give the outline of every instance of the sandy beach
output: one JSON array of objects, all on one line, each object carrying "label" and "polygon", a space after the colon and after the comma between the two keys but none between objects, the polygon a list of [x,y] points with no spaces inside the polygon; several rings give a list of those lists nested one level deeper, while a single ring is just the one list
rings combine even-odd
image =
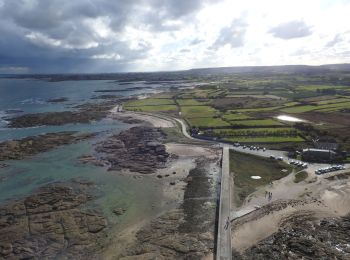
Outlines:
[{"label": "sandy beach", "polygon": [[[122,227],[116,227],[116,232],[111,232],[110,242],[106,245],[103,254],[105,259],[152,259],[155,257],[160,257],[160,259],[176,259],[181,255],[199,254],[208,259],[212,259],[214,243],[214,224],[207,225],[203,231],[197,230],[192,230],[188,227],[183,229],[180,224],[187,226],[186,222],[193,220],[184,218],[184,212],[198,208],[197,210],[205,210],[206,213],[200,215],[204,216],[209,213],[211,217],[207,217],[206,221],[214,221],[215,217],[216,185],[217,176],[220,171],[219,164],[218,164],[221,152],[218,148],[205,142],[201,145],[192,143],[194,142],[188,139],[188,143],[184,142],[178,143],[173,142],[165,143],[166,151],[170,154],[172,158],[167,164],[165,168],[159,169],[155,172],[147,175],[125,171],[121,174],[131,174],[136,178],[153,178],[157,180],[157,185],[161,187],[163,191],[163,195],[160,199],[159,203],[163,204],[163,211],[151,216],[147,216],[137,223]],[[158,128],[168,128],[177,127],[176,122],[162,116],[129,112],[117,112],[119,108],[115,108],[110,112],[110,117],[121,120],[130,118],[142,121],[146,125]],[[151,243],[153,247],[157,247],[156,254],[153,249],[149,252],[145,248],[141,253],[136,251],[150,243],[149,241],[140,240],[140,234],[149,230],[150,225],[157,226],[157,228],[152,228],[156,233],[160,232],[156,238]],[[184,237],[189,237],[193,240],[194,248],[182,251],[176,248],[186,241]],[[193,187],[188,187],[195,177],[190,177],[199,169],[203,175],[198,183],[196,182]],[[195,243],[203,244],[200,240],[196,242],[198,236],[207,236],[209,240],[205,249]],[[166,241],[167,249],[165,249],[165,242],[160,242],[168,237],[167,230],[170,226],[176,236]],[[165,221],[170,225],[166,229],[161,225]],[[201,199],[197,198],[202,193],[206,195]],[[185,199],[189,196],[195,196],[195,199]],[[189,203],[192,205],[188,210],[186,205]],[[203,170],[200,165],[207,165]],[[209,206],[210,210],[203,208]],[[202,189],[201,181],[204,181]],[[192,217],[198,218],[196,214]]]},{"label": "sandy beach", "polygon": [[[350,182],[347,180],[337,180],[329,181],[328,179],[311,177],[304,182],[298,183],[293,182],[294,175],[292,172],[290,175],[256,191],[247,198],[243,206],[236,210],[243,210],[246,208],[258,207],[260,208],[232,222],[232,246],[235,251],[242,253],[268,238],[275,233],[293,223],[291,219],[301,222],[308,220],[319,221],[324,219],[337,218],[349,214],[350,210],[350,199],[348,195],[350,192]],[[268,202],[264,191],[272,192],[273,196],[272,201]]]}]

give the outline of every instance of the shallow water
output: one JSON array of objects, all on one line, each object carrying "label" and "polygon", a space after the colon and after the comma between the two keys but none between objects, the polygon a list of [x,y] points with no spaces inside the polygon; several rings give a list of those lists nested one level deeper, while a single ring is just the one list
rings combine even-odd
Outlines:
[{"label": "shallow water", "polygon": [[[129,223],[148,215],[155,214],[162,209],[163,205],[159,201],[162,195],[162,189],[158,179],[150,176],[144,176],[136,179],[129,175],[122,175],[118,172],[109,172],[104,168],[81,164],[76,161],[79,156],[93,152],[93,142],[107,133],[120,131],[131,126],[106,117],[106,119],[88,124],[69,124],[61,126],[47,126],[17,129],[6,128],[6,122],[0,122],[0,141],[15,139],[51,132],[55,132],[71,130],[82,132],[97,132],[101,135],[93,140],[85,141],[75,144],[60,147],[45,153],[24,160],[5,162],[9,167],[0,169],[0,204],[12,199],[24,197],[39,187],[56,181],[68,181],[74,178],[84,178],[97,184],[98,196],[96,202],[106,214],[111,223]],[[90,97],[106,94],[125,95],[136,95],[158,91],[161,86],[156,84],[147,84],[140,82],[124,85],[109,81],[79,81],[49,82],[37,80],[17,79],[8,79],[0,78],[0,117],[17,115],[22,113],[6,114],[7,109],[19,109],[26,113],[71,110],[73,106],[87,102],[95,102]],[[126,89],[145,86],[145,89],[141,89],[111,93],[96,93],[95,90],[108,89]],[[116,217],[112,211],[115,207],[122,207],[128,209],[123,216]],[[53,103],[45,102],[50,98],[68,97],[69,101],[61,103]]]},{"label": "shallow water", "polygon": [[[105,168],[81,164],[77,161],[77,157],[90,151],[92,146],[91,141],[86,141],[79,143],[61,147],[29,159],[19,161],[5,162],[11,166],[0,170],[0,203],[3,203],[14,198],[21,198],[43,185],[59,181],[69,181],[73,178],[82,178],[96,183],[98,192],[96,202],[102,209],[112,223],[118,221],[125,220],[142,215],[152,214],[161,208],[160,204],[152,209],[154,202],[159,201],[162,191],[155,178],[151,178],[147,176],[137,179],[127,175],[122,175],[117,172],[108,172]],[[127,212],[121,217],[116,217],[112,212],[113,209],[119,207],[126,208]]]},{"label": "shallow water", "polygon": [[[6,128],[6,118],[14,117],[23,114],[32,113],[73,110],[76,105],[88,102],[97,102],[98,100],[90,98],[105,94],[110,94],[123,96],[136,95],[158,92],[160,88],[165,88],[158,84],[146,84],[143,82],[137,82],[126,85],[121,85],[116,82],[103,80],[78,81],[49,82],[40,80],[18,79],[12,79],[0,78],[0,141],[13,139],[50,132],[67,131],[67,130],[92,132],[110,130],[116,128],[121,123],[108,119],[88,124],[70,124],[62,126],[44,126],[32,128],[12,129]],[[46,102],[51,98],[67,97],[69,101],[58,103],[54,103]],[[97,90],[107,90],[125,90],[130,89],[129,91],[113,92],[111,93],[93,92]],[[15,110],[24,111],[17,113],[7,113],[6,110]],[[144,89],[132,89],[136,87]]]}]

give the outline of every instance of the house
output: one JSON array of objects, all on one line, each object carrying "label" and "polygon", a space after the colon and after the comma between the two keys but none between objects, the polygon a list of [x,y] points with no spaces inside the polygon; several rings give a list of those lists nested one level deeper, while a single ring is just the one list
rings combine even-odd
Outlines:
[{"label": "house", "polygon": [[306,161],[319,162],[328,162],[334,160],[336,156],[336,152],[332,151],[333,150],[319,149],[309,148],[307,149],[303,149],[302,154],[302,159]]}]

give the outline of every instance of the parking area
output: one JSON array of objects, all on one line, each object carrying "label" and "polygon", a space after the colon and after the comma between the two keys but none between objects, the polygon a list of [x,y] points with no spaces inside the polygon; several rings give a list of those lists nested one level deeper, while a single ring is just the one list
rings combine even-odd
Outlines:
[{"label": "parking area", "polygon": [[350,164],[338,164],[316,163],[312,163],[306,162],[299,160],[293,159],[288,157],[288,152],[279,150],[270,150],[260,145],[261,146],[238,144],[240,143],[234,143],[236,144],[228,145],[231,149],[240,152],[257,155],[270,158],[273,160],[282,160],[289,164],[294,165],[297,169],[306,171],[312,176],[325,177],[329,177],[330,175],[334,175],[345,172],[350,169]]}]

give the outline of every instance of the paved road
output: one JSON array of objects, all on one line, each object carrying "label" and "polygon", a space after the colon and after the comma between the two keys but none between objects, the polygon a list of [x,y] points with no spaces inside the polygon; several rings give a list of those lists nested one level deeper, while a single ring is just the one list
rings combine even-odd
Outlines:
[{"label": "paved road", "polygon": [[229,218],[230,218],[231,194],[231,186],[229,166],[229,146],[223,146],[222,167],[221,186],[220,197],[219,214],[217,242],[217,249],[216,260],[232,260],[231,239],[231,230]]},{"label": "paved road", "polygon": [[[196,138],[193,138],[189,133],[188,135],[186,124],[183,122],[184,121],[176,118],[174,118],[179,124],[180,122],[182,132],[185,137],[190,139],[194,139]],[[199,140],[199,139],[195,139],[197,140]]]}]

